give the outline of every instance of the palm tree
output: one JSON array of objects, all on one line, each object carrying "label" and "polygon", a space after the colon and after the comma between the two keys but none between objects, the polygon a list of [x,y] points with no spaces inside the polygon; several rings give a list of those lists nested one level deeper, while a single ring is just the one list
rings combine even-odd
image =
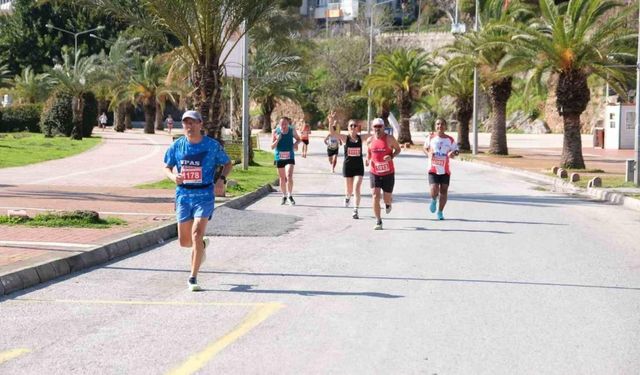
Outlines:
[{"label": "palm tree", "polygon": [[547,72],[558,76],[558,83],[556,89],[556,107],[563,119],[564,137],[561,165],[566,168],[585,169],[582,152],[580,116],[590,100],[589,77],[594,74],[605,80],[622,96],[626,96],[625,86],[628,81],[628,72],[619,67],[621,62],[633,60],[636,47],[634,41],[637,36],[627,25],[629,12],[633,7],[617,13],[611,13],[622,4],[609,0],[572,0],[557,6],[553,0],[540,0],[541,18],[519,33],[515,39],[519,41],[518,48],[513,51],[513,58],[525,67],[531,69],[527,88],[540,84],[540,80]]},{"label": "palm tree", "polygon": [[458,124],[458,138],[457,142],[461,150],[467,151],[471,150],[469,139],[469,123],[473,113],[473,70],[466,66],[452,71],[446,63],[441,66],[430,85],[425,88],[439,96],[449,96],[453,98]]},{"label": "palm tree", "polygon": [[507,155],[508,151],[506,133],[506,112],[507,104],[512,92],[513,73],[509,68],[509,53],[512,49],[510,41],[511,37],[510,30],[503,25],[512,25],[525,19],[530,15],[524,7],[517,1],[501,0],[486,0],[480,2],[479,20],[485,20],[480,31],[467,33],[456,38],[455,42],[446,50],[454,55],[448,63],[450,70],[478,68],[481,83],[488,96],[491,109],[491,135],[489,153]]},{"label": "palm tree", "polygon": [[[125,117],[127,113],[127,107],[131,106],[126,97],[122,94],[130,81],[135,63],[139,58],[138,53],[140,38],[129,39],[119,37],[111,47],[108,54],[101,53],[99,60],[102,68],[98,80],[94,83],[93,90],[100,102],[109,102],[109,108],[114,111],[114,130],[121,132],[125,132]],[[100,114],[105,108],[101,107]]]},{"label": "palm tree", "polygon": [[[98,7],[114,13],[130,21],[146,27],[155,27],[175,37],[181,45],[181,58],[191,66],[191,81],[194,87],[193,96],[194,101],[203,118],[208,135],[219,139],[221,135],[220,118],[222,83],[224,65],[229,55],[229,49],[225,50],[226,46],[233,45],[274,7],[278,1],[271,0],[155,0],[137,1],[140,11],[132,11],[131,2],[124,2],[117,0],[92,0]],[[242,23],[246,22],[246,28],[242,28]]]},{"label": "palm tree", "polygon": [[296,85],[301,76],[298,68],[300,56],[290,56],[281,52],[277,52],[272,49],[270,44],[258,46],[251,60],[251,72],[250,81],[251,89],[250,96],[254,101],[260,105],[261,114],[263,115],[263,123],[262,130],[267,133],[271,133],[271,116],[278,100],[287,98],[292,99],[296,99]]},{"label": "palm tree", "polygon": [[73,128],[71,135],[71,139],[82,140],[82,117],[84,109],[84,104],[83,95],[90,90],[91,84],[98,66],[97,61],[97,56],[93,55],[88,57],[80,57],[80,52],[78,51],[73,65],[70,52],[63,55],[63,65],[57,65],[49,71],[50,76],[58,84],[58,89],[72,96]]},{"label": "palm tree", "polygon": [[9,81],[9,78],[10,72],[8,68],[8,65],[1,65],[0,68],[0,87],[2,87],[6,85]]},{"label": "palm tree", "polygon": [[172,91],[163,83],[167,77],[168,68],[166,65],[159,62],[152,56],[143,61],[140,61],[134,71],[130,81],[125,90],[125,94],[129,97],[131,102],[142,105],[145,116],[145,123],[144,132],[148,134],[153,134],[156,120],[156,114],[159,109],[161,113],[164,109],[164,98],[168,98],[173,101]]},{"label": "palm tree", "polygon": [[17,97],[19,103],[36,103],[44,101],[48,98],[49,94],[54,83],[48,73],[35,74],[30,66],[23,69],[22,73],[20,75],[16,75],[10,83],[12,87],[11,93]]},{"label": "palm tree", "polygon": [[420,89],[424,84],[425,80],[432,75],[432,68],[427,56],[425,53],[415,49],[398,49],[391,53],[378,55],[374,64],[372,74],[365,78],[365,87],[373,89],[390,89],[394,92],[396,99],[396,103],[400,112],[400,133],[398,139],[399,143],[413,143],[411,138],[410,127],[410,118],[412,114],[412,107],[422,94]]}]

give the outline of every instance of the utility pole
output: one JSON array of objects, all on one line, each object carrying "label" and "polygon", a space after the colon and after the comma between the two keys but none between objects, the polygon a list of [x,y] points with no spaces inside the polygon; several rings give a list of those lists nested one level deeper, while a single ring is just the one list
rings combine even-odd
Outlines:
[{"label": "utility pole", "polygon": [[[473,100],[473,116],[472,121],[473,133],[474,133],[473,137],[472,154],[477,156],[478,150],[478,84],[478,71],[477,66],[474,66],[474,77]],[[474,32],[477,32],[479,28],[479,1],[477,0],[475,2],[475,17]]]},{"label": "utility pole", "polygon": [[243,164],[243,170],[248,170],[249,164],[249,157],[251,137],[251,131],[249,121],[249,58],[248,60],[249,35],[246,31],[248,27],[246,19],[243,23],[243,31],[245,31],[243,39],[242,70],[242,128],[243,150],[242,154]]}]

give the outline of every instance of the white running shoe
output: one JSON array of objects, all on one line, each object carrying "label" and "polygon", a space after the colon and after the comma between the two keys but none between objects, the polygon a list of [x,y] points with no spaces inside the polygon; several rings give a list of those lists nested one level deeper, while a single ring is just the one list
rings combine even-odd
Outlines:
[{"label": "white running shoe", "polygon": [[204,246],[201,261],[200,266],[202,266],[206,260],[206,250],[210,243],[210,241],[209,237],[204,236],[203,239]]},{"label": "white running shoe", "polygon": [[188,281],[188,287],[190,291],[194,292],[201,291],[202,289],[197,283],[196,278],[194,277],[190,277]]},{"label": "white running shoe", "polygon": [[344,201],[344,207],[349,207],[349,204],[350,198],[345,198]]},{"label": "white running shoe", "polygon": [[392,206],[390,205],[386,205],[385,210],[386,214],[389,214],[392,210]]},{"label": "white running shoe", "polygon": [[374,227],[374,230],[381,230],[383,229],[382,225],[382,221],[378,221]]}]

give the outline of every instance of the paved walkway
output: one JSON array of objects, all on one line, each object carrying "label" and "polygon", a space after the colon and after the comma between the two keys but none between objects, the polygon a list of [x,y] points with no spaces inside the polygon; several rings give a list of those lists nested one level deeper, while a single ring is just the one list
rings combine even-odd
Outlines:
[{"label": "paved walkway", "polygon": [[33,228],[21,226],[0,226],[0,274],[7,273],[24,267],[81,252],[97,245],[104,244],[132,233],[141,231],[173,218],[173,190],[144,190],[132,188],[136,185],[160,180],[164,177],[161,168],[161,162],[164,151],[171,141],[171,137],[163,132],[154,135],[144,134],[137,130],[119,133],[109,130],[95,132],[104,139],[100,145],[89,151],[72,157],[22,167],[0,169],[0,213],[12,209],[24,209],[31,215],[44,211],[81,209],[98,211],[102,217],[119,217],[127,221],[127,225],[103,229],[63,228]]}]

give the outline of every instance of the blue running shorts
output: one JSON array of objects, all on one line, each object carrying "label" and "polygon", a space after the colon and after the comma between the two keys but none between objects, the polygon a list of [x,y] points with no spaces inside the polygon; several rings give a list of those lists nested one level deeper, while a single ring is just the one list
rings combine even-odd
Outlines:
[{"label": "blue running shorts", "polygon": [[214,201],[210,199],[195,200],[193,199],[181,199],[176,202],[176,217],[178,222],[181,223],[192,220],[195,218],[207,218],[211,221],[214,209]]}]

